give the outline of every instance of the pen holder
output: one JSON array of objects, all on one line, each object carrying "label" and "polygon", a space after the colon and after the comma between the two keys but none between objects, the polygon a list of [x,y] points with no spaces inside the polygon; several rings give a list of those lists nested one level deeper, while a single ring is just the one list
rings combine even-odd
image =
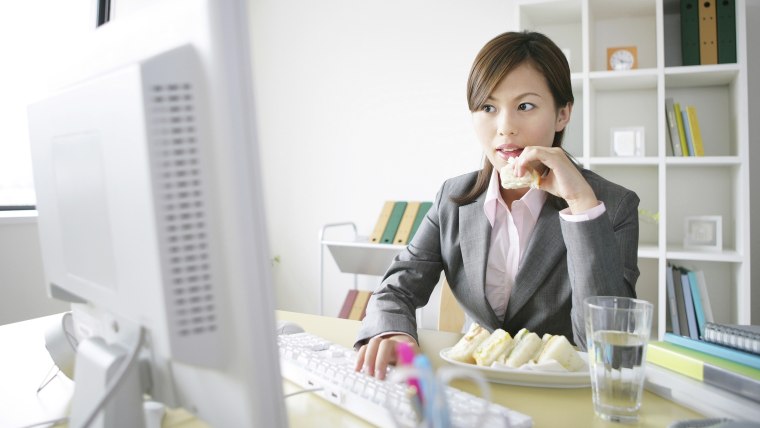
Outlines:
[{"label": "pen holder", "polygon": [[[410,392],[407,396],[416,420],[414,424],[403,423],[394,410],[389,412],[396,427],[450,428],[456,426],[476,427],[483,426],[487,415],[487,407],[490,400],[490,389],[484,377],[479,373],[456,367],[443,367],[435,374],[430,370],[409,366],[395,368],[387,380],[391,382],[409,384]],[[468,380],[478,386],[483,403],[481,408],[471,408],[471,415],[459,409],[456,413],[457,420],[452,420],[449,403],[446,390],[450,383],[457,379]],[[418,381],[421,388],[421,394],[412,392],[414,381]]]}]

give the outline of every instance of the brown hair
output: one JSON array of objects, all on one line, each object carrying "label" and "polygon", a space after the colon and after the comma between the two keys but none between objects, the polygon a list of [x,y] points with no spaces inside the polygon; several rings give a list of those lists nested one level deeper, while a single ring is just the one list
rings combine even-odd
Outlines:
[{"label": "brown hair", "polygon": [[[506,32],[490,40],[478,53],[471,68],[467,84],[467,99],[470,112],[480,111],[488,97],[505,76],[522,64],[528,62],[544,76],[554,99],[556,110],[574,102],[570,77],[570,70],[566,57],[555,43],[541,33],[526,31],[522,32]],[[486,190],[493,168],[489,160],[485,156],[483,166],[473,187],[465,194],[451,197],[452,201],[461,205],[470,203]],[[561,147],[564,129],[555,133],[553,147]]]}]

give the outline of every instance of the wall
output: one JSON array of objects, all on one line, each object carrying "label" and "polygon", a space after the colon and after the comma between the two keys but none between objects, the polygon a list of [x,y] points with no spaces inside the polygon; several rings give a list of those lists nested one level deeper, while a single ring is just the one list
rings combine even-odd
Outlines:
[{"label": "wall", "polygon": [[[467,75],[475,54],[488,39],[514,26],[511,1],[382,1],[325,0],[317,2],[298,0],[252,2],[254,76],[266,195],[272,253],[280,259],[274,266],[278,301],[282,309],[318,313],[319,259],[318,233],[323,224],[339,221],[354,221],[361,235],[369,235],[385,200],[432,200],[444,179],[480,168],[482,156],[473,133],[465,93]],[[338,272],[331,257],[326,256],[327,314],[336,314],[352,277]],[[378,277],[364,277],[359,281],[365,289],[375,287]],[[331,237],[343,237],[341,230]]]},{"label": "wall", "polygon": [[[760,166],[760,127],[760,123],[756,118],[760,117],[760,79],[756,78],[760,75],[760,47],[757,42],[760,38],[760,3],[752,1],[747,1],[747,40],[752,42],[748,42],[748,60],[749,119],[749,134],[750,138],[749,155],[751,160],[750,177],[751,188],[750,203],[750,220],[760,218]],[[751,251],[751,280],[754,285],[751,291],[751,323],[760,325],[760,247],[753,245]],[[751,244],[760,243],[760,224],[755,221],[750,226]]]}]

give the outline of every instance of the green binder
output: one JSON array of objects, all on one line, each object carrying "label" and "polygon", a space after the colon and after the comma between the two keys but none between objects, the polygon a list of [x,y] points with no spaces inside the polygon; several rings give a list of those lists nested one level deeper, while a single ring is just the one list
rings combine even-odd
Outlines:
[{"label": "green binder", "polygon": [[397,201],[394,205],[393,209],[389,218],[382,236],[381,243],[388,244],[392,244],[400,223],[402,217],[407,205],[407,201]]},{"label": "green binder", "polygon": [[411,241],[418,228],[428,211],[432,207],[432,202],[421,202],[419,209],[411,230],[408,242],[412,242]]},{"label": "green binder", "polygon": [[717,30],[718,60],[718,64],[731,63],[736,63],[737,59],[736,54],[736,27],[735,0],[719,0],[716,4],[717,8],[716,13]]},{"label": "green binder", "polygon": [[682,59],[683,66],[690,65],[700,65],[699,23],[699,5],[698,0],[681,0],[680,4]]}]

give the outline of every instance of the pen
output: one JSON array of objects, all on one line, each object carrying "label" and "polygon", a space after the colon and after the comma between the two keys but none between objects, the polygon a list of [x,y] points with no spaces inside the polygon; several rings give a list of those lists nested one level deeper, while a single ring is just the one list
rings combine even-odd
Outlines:
[{"label": "pen", "polygon": [[[423,399],[422,392],[419,381],[416,377],[410,377],[406,380],[410,390],[408,393],[410,402],[418,422],[422,419],[422,405]],[[405,366],[412,366],[414,359],[414,352],[410,344],[403,342],[398,342],[396,346],[396,351],[398,359],[400,365]]]},{"label": "pen", "polygon": [[445,389],[437,384],[430,361],[426,356],[421,354],[414,357],[414,366],[420,373],[420,378],[422,390],[425,398],[423,402],[423,410],[426,426],[438,428],[450,428],[451,424]]}]

